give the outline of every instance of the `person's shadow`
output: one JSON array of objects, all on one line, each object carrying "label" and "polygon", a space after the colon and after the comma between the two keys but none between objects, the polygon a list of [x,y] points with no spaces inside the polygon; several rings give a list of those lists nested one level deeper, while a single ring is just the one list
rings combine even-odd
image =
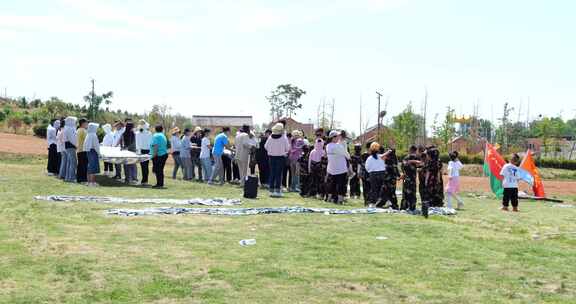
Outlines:
[{"label": "person's shadow", "polygon": [[118,179],[107,177],[108,176],[97,175],[96,178],[96,182],[102,187],[126,187],[144,189],[152,189],[151,185],[133,185],[125,183],[124,179]]}]

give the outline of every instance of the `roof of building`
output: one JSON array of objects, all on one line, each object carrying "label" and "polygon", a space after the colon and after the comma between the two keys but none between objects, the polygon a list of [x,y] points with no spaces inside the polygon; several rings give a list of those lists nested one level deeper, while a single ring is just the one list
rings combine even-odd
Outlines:
[{"label": "roof of building", "polygon": [[192,124],[200,126],[241,126],[245,124],[250,126],[253,125],[253,116],[236,116],[214,115],[193,115],[192,118]]}]

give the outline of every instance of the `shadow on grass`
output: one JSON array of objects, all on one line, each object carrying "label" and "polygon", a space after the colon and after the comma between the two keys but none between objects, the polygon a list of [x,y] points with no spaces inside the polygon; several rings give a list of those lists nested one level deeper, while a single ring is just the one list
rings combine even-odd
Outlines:
[{"label": "shadow on grass", "polygon": [[116,179],[104,176],[100,175],[96,176],[96,182],[102,187],[106,187],[127,188],[148,189],[154,189],[149,185],[139,185],[141,184],[135,185],[128,184],[122,179]]}]

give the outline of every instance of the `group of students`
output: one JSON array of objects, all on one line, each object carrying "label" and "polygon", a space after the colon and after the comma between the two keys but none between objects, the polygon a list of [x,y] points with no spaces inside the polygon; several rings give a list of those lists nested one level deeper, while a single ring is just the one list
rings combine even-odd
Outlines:
[{"label": "group of students", "polygon": [[[317,129],[312,144],[301,130],[286,132],[284,122],[279,122],[257,138],[249,126],[245,125],[239,129],[232,144],[230,127],[225,127],[211,140],[211,129],[197,127],[193,130],[187,128],[182,132],[176,127],[171,130],[170,153],[174,159],[173,179],[181,168],[184,181],[195,180],[212,184],[221,184],[236,181],[242,186],[248,174],[255,174],[257,166],[261,186],[269,189],[271,197],[282,197],[284,188],[291,192],[299,192],[302,197],[312,197],[341,204],[349,197],[363,197],[366,206],[383,208],[388,207],[415,212],[418,193],[425,216],[429,207],[443,207],[445,197],[448,208],[452,208],[452,200],[456,200],[458,209],[464,205],[458,194],[460,186],[459,177],[463,166],[456,151],[450,153],[447,168],[448,184],[444,187],[442,165],[439,150],[434,146],[411,146],[406,157],[399,162],[394,149],[386,149],[376,142],[367,143],[365,153],[360,144],[354,145],[353,154],[348,153],[348,141],[345,131]],[[100,146],[118,147],[139,154],[150,154],[157,181],[156,187],[164,187],[164,168],[168,155],[168,144],[161,125],[156,126],[154,135],[150,132],[148,123],[142,120],[136,128],[130,119],[114,123],[114,130],[109,123],[101,127],[106,132],[101,144],[98,139],[97,130],[100,124],[73,117],[53,121],[47,128],[48,154],[48,174],[56,176],[68,182],[84,183],[89,186],[97,186],[95,176],[100,173],[99,158]],[[149,161],[140,162],[141,178],[139,182],[136,164],[118,164],[104,163],[104,174],[121,180],[123,168],[125,183],[147,185],[149,172]],[[518,211],[517,168],[519,156],[514,154],[509,164],[505,165],[500,174],[504,177],[504,189],[503,210],[508,210],[508,204],[512,201],[513,211]],[[398,181],[402,181],[402,198],[399,205],[396,190]]]},{"label": "group of students", "polygon": [[[114,131],[110,123],[102,126],[105,134],[101,143],[98,137],[97,132],[100,125],[82,118],[79,120],[75,117],[70,116],[59,120],[52,120],[47,129],[48,157],[47,171],[48,175],[55,176],[67,182],[84,184],[88,186],[99,186],[96,182],[96,175],[100,174],[100,146],[116,147],[139,154],[149,154],[153,164],[153,171],[156,176],[157,183],[154,187],[160,188],[164,186],[164,168],[167,158],[167,141],[161,125],[156,126],[154,135],[149,130],[149,124],[142,120],[136,129],[131,119],[127,119],[123,122],[118,121],[114,123]],[[137,184],[148,185],[149,161],[140,162],[142,180],[138,181],[137,164],[115,164],[104,162],[104,175],[118,179],[122,179],[122,169],[124,169],[125,183],[130,184]]]}]

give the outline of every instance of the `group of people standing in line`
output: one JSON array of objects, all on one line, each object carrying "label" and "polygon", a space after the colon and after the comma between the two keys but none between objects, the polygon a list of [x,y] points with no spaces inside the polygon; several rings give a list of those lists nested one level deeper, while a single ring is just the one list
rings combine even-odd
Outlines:
[{"label": "group of people standing in line", "polygon": [[[445,190],[443,185],[442,164],[437,147],[410,146],[407,157],[399,161],[394,149],[386,149],[376,142],[368,143],[364,152],[361,145],[353,145],[353,152],[349,153],[349,143],[345,131],[316,129],[312,143],[299,129],[287,133],[284,121],[280,122],[257,137],[248,125],[240,127],[231,144],[231,128],[225,127],[211,140],[211,130],[207,128],[184,129],[183,133],[177,126],[170,130],[170,149],[162,126],[156,126],[154,135],[150,132],[148,123],[141,120],[137,127],[130,119],[101,126],[106,134],[100,144],[97,134],[98,124],[71,117],[52,121],[47,130],[47,139],[49,148],[48,173],[69,182],[85,183],[90,186],[96,186],[95,175],[100,173],[99,160],[99,146],[114,146],[139,154],[150,154],[153,164],[153,171],[157,178],[156,187],[164,187],[164,168],[168,154],[172,155],[174,162],[172,178],[176,179],[180,169],[184,180],[223,185],[226,181],[243,184],[247,175],[258,173],[261,186],[269,189],[271,197],[283,197],[283,191],[297,192],[304,197],[312,197],[341,204],[349,197],[363,198],[366,206],[383,207],[415,211],[418,192],[424,209],[443,206],[444,194],[446,189],[448,207],[452,207],[452,198],[458,202],[458,207],[462,207],[462,201],[459,196],[459,173],[463,166],[456,151],[451,153],[448,165],[448,184]],[[104,174],[121,180],[123,169],[125,183],[147,185],[149,172],[149,161],[140,162],[141,178],[139,182],[136,164],[118,164],[104,163]],[[396,191],[397,181],[402,181],[402,198],[399,205]]]},{"label": "group of people standing in line", "polygon": [[[162,188],[164,184],[164,168],[168,155],[167,142],[162,125],[155,126],[155,133],[149,132],[149,124],[142,120],[136,128],[131,119],[127,119],[123,122],[117,121],[113,125],[107,124],[101,126],[105,133],[101,143],[97,134],[100,124],[71,116],[58,120],[52,120],[47,129],[48,157],[47,171],[48,175],[55,176],[67,182],[84,184],[88,186],[99,186],[96,182],[96,175],[100,174],[100,146],[116,147],[139,154],[149,154],[153,164],[153,171],[156,176],[156,188]],[[141,182],[138,181],[137,164],[115,164],[104,162],[104,175],[118,179],[122,179],[122,170],[124,171],[125,183],[147,185],[149,173],[149,160],[140,163],[141,169]]]}]

